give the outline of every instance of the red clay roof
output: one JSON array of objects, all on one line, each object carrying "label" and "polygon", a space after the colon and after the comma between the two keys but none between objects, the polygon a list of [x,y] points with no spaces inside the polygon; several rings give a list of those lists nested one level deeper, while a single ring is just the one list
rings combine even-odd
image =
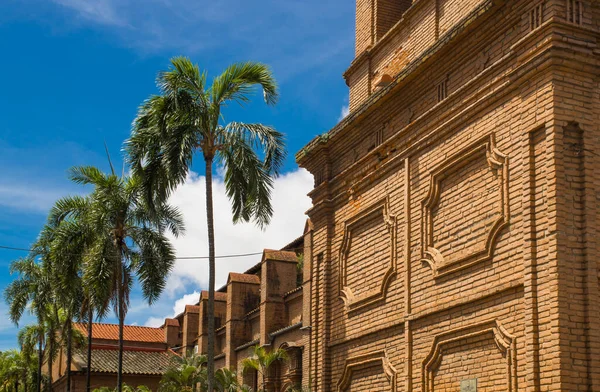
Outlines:
[{"label": "red clay roof", "polygon": [[186,305],[185,308],[185,312],[188,313],[199,313],[200,311],[200,306],[192,305]]},{"label": "red clay roof", "polygon": [[164,325],[167,326],[174,326],[179,327],[180,325],[178,320],[177,319],[167,318],[165,321]]},{"label": "red clay roof", "polygon": [[228,283],[231,282],[236,282],[254,284],[260,284],[260,280],[258,276],[257,275],[249,274],[242,274],[231,272],[229,274]]},{"label": "red clay roof", "polygon": [[299,258],[295,252],[287,251],[281,251],[265,249],[263,255],[263,260],[273,260],[280,261],[297,262]]},{"label": "red clay roof", "polygon": [[[130,341],[152,343],[161,343],[165,342],[165,336],[162,328],[156,328],[124,325],[124,341]],[[92,337],[95,339],[118,340],[119,334],[119,326],[115,324],[94,323]],[[83,323],[75,323],[74,325],[83,335],[87,337],[87,325]]]}]

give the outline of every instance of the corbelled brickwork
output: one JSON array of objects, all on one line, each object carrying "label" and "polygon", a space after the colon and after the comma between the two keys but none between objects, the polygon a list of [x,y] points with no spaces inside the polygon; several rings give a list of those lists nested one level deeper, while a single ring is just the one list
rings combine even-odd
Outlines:
[{"label": "corbelled brickwork", "polygon": [[297,162],[315,175],[309,229],[305,238],[304,324],[310,331],[303,361],[313,391],[579,391],[600,391],[600,321],[598,197],[600,190],[600,2],[564,0],[419,0],[409,4],[384,0],[357,0],[356,58],[344,75],[350,88],[350,115],[330,132],[314,140],[297,155]]}]

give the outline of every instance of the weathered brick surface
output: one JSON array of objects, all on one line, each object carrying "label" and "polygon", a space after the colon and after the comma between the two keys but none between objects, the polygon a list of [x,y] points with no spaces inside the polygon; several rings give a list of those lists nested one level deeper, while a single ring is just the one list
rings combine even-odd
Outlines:
[{"label": "weathered brick surface", "polygon": [[[228,283],[216,293],[216,316],[222,321],[216,331],[215,364],[216,369],[224,367],[237,371],[239,381],[256,389],[257,384],[262,386],[263,377],[252,372],[244,373],[242,364],[244,359],[252,356],[254,345],[260,345],[273,349],[281,348],[286,350],[290,357],[289,363],[274,363],[270,376],[265,379],[267,392],[286,391],[291,387],[301,385],[308,385],[303,356],[307,333],[302,327],[304,314],[311,314],[303,299],[304,286],[298,283],[298,260],[303,241],[302,237],[294,241],[294,251],[284,249],[280,251],[265,250],[261,262],[243,274],[233,272],[229,274]],[[199,311],[199,319],[203,321],[198,324],[199,352],[205,354],[207,331],[206,312],[207,292],[202,292],[199,306],[186,309],[185,316],[191,311]]]},{"label": "weathered brick surface", "polygon": [[[313,206],[305,246],[309,270],[305,275],[305,321],[309,319],[311,330],[304,356],[313,391],[459,391],[461,381],[477,378],[479,391],[600,391],[600,310],[598,254],[598,197],[600,190],[600,148],[598,139],[600,119],[599,71],[600,3],[581,0],[579,19],[569,16],[573,1],[486,0],[421,0],[413,4],[383,36],[373,34],[376,9],[386,1],[357,0],[357,57],[345,74],[350,90],[351,115],[326,135],[316,139],[297,155],[298,162],[314,174]],[[383,73],[396,79],[384,87],[374,84]],[[446,95],[440,101],[438,85],[445,84]],[[532,26],[531,14],[539,6],[539,17]]]}]

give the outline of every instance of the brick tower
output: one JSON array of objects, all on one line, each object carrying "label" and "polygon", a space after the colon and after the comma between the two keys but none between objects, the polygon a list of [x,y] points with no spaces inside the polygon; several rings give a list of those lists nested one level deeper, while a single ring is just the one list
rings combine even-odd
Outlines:
[{"label": "brick tower", "polygon": [[313,140],[297,156],[298,163],[314,175],[313,205],[306,236],[304,296],[309,315],[303,322],[310,335],[304,359],[313,391],[417,391],[421,392],[496,391],[600,391],[599,197],[600,191],[600,1],[587,0],[357,0],[356,19],[356,57],[344,75],[350,90],[350,115],[328,133]]}]

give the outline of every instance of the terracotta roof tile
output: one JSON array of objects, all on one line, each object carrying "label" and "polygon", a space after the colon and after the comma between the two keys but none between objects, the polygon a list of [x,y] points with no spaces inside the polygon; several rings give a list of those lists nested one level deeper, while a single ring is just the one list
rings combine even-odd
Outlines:
[{"label": "terracotta roof tile", "polygon": [[[129,341],[153,343],[163,343],[165,340],[164,332],[162,328],[156,328],[125,325],[124,328],[124,340]],[[94,323],[92,337],[95,339],[118,340],[119,334],[119,326],[115,324]],[[87,336],[87,325],[83,323],[75,323],[74,326],[85,336]]]},{"label": "terracotta roof tile", "polygon": [[229,274],[228,283],[231,282],[237,282],[253,284],[260,284],[260,280],[258,276],[257,275],[249,274],[242,274],[231,272]]},{"label": "terracotta roof tile", "polygon": [[281,251],[265,249],[263,256],[263,260],[275,260],[280,261],[297,262],[299,258],[295,252],[287,251]]},{"label": "terracotta roof tile", "polygon": [[163,326],[174,326],[179,327],[180,325],[178,320],[176,319],[167,318],[164,323]]},{"label": "terracotta roof tile", "polygon": [[[169,350],[161,351],[143,351],[125,350],[123,354],[123,374],[163,375],[171,363],[171,361],[175,354]],[[119,350],[114,349],[102,349],[94,348],[92,352],[91,370],[94,372],[109,373],[117,373],[118,357]],[[73,359],[76,366],[83,368],[87,368],[86,353],[86,349],[75,349]]]},{"label": "terracotta roof tile", "polygon": [[185,312],[190,313],[194,313],[196,314],[200,312],[200,306],[194,305],[186,305],[185,308]]}]

